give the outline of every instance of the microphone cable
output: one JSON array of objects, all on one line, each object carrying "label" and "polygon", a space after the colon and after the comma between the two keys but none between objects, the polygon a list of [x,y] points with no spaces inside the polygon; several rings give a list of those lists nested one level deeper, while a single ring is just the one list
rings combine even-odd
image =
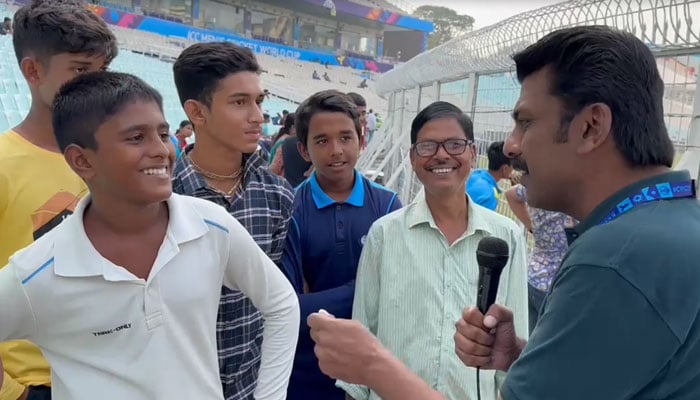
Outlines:
[{"label": "microphone cable", "polygon": [[480,367],[477,367],[476,370],[476,386],[477,400],[481,400],[480,385]]}]

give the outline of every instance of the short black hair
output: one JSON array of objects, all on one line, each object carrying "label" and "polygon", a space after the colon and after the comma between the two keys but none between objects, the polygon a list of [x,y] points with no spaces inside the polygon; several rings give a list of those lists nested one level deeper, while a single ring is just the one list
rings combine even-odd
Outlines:
[{"label": "short black hair", "polygon": [[453,118],[458,122],[468,140],[474,141],[473,121],[460,109],[456,106],[448,102],[438,101],[431,104],[419,112],[412,122],[411,131],[411,144],[415,144],[420,130],[429,122],[436,119]]},{"label": "short black hair", "polygon": [[103,71],[84,74],[78,76],[61,87],[54,101],[52,117],[53,128],[59,147],[63,152],[71,144],[79,145],[84,148],[97,149],[95,135],[100,126],[131,103],[138,101],[155,101],[162,112],[162,98],[159,92],[137,77],[129,74]]},{"label": "short black hair", "polygon": [[283,135],[289,135],[291,131],[295,124],[296,117],[294,113],[287,113],[287,117],[285,118],[283,126],[278,130],[278,132],[275,136],[273,142],[277,142]]},{"label": "short black hair", "polygon": [[662,165],[671,167],[674,155],[674,148],[664,123],[663,108],[664,84],[658,70],[654,56],[648,47],[632,34],[604,26],[583,26],[558,30],[547,35],[534,44],[513,56],[516,65],[518,80],[522,81],[535,72],[548,67],[552,75],[550,93],[562,100],[567,113],[562,124],[564,126],[585,107],[594,103],[603,103],[610,107],[612,115],[612,135],[618,149],[631,166],[655,166]]},{"label": "short black hair", "polygon": [[18,62],[30,55],[37,57],[42,63],[46,63],[53,56],[66,53],[81,54],[92,56],[105,56],[108,64],[116,57],[118,50],[116,38],[103,20],[77,0],[35,0],[20,9],[14,14],[13,29],[13,46]]},{"label": "short black hair", "polygon": [[186,127],[187,126],[193,126],[192,122],[189,120],[182,120],[176,130],[175,134],[178,134],[180,130]]},{"label": "short black hair", "polygon": [[185,49],[178,57],[173,67],[174,79],[180,101],[183,105],[188,100],[196,100],[204,104],[208,107],[211,106],[212,97],[221,81],[233,74],[245,72],[261,73],[261,68],[253,52],[248,48],[239,46],[229,42],[209,42],[194,44]]},{"label": "short black hair", "polygon": [[299,106],[295,114],[295,120],[296,134],[300,142],[307,146],[310,121],[315,114],[325,112],[338,113],[342,113],[348,116],[353,122],[358,138],[362,138],[362,129],[356,104],[352,100],[350,96],[336,90],[325,90],[314,94],[302,102]]},{"label": "short black hair", "polygon": [[355,92],[350,92],[346,94],[351,98],[351,99],[356,106],[359,107],[366,107],[367,103],[364,97],[361,95]]},{"label": "short black hair", "polygon": [[504,141],[498,141],[490,144],[487,151],[488,165],[488,169],[491,171],[495,171],[499,170],[502,166],[507,165],[512,165],[512,159],[505,155],[504,150]]},{"label": "short black hair", "polygon": [[3,23],[4,22],[6,22],[11,21],[11,18],[7,17],[4,17]]}]

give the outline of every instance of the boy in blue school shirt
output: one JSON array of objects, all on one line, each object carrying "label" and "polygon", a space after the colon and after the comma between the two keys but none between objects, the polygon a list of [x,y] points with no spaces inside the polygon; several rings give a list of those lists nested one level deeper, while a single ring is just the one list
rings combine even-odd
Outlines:
[{"label": "boy in blue school shirt", "polygon": [[504,141],[500,141],[491,143],[487,152],[488,162],[488,170],[480,169],[473,171],[467,181],[466,187],[466,191],[469,196],[475,203],[494,211],[496,210],[501,194],[501,190],[498,186],[498,182],[503,179],[509,179],[513,170],[511,165],[512,161],[503,152]]},{"label": "boy in blue school shirt", "polygon": [[[351,318],[356,272],[365,237],[372,222],[402,206],[395,193],[366,179],[354,167],[359,155],[362,130],[359,113],[349,97],[337,91],[331,90],[314,94],[300,105],[296,114],[296,130],[299,141],[299,151],[306,160],[312,162],[315,169],[313,174],[297,188],[293,215],[286,241],[286,248],[282,260],[283,270],[299,295],[302,319],[322,308],[338,317]],[[291,381],[288,390],[288,400],[307,399],[344,400],[344,391],[335,387],[335,381],[324,375],[319,369],[308,327],[302,322]]]}]

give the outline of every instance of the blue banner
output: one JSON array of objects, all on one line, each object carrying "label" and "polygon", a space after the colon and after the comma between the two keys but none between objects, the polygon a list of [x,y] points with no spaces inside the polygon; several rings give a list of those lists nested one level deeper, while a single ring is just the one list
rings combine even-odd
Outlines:
[{"label": "blue banner", "polygon": [[180,38],[198,42],[228,41],[243,47],[247,47],[259,54],[265,54],[273,56],[291,58],[306,61],[314,61],[327,62],[333,64],[337,64],[336,57],[332,55],[306,50],[291,47],[252,39],[244,38],[230,34],[216,32],[184,25],[178,23],[151,18],[145,18],[137,29],[166,36]]}]

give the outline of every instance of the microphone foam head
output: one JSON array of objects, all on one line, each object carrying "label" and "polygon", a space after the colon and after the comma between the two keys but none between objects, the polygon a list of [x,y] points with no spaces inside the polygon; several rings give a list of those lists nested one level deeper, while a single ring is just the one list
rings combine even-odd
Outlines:
[{"label": "microphone foam head", "polygon": [[509,248],[507,242],[499,238],[488,236],[483,238],[479,241],[476,253],[478,265],[481,267],[492,269],[502,270],[508,262],[509,256]]}]

